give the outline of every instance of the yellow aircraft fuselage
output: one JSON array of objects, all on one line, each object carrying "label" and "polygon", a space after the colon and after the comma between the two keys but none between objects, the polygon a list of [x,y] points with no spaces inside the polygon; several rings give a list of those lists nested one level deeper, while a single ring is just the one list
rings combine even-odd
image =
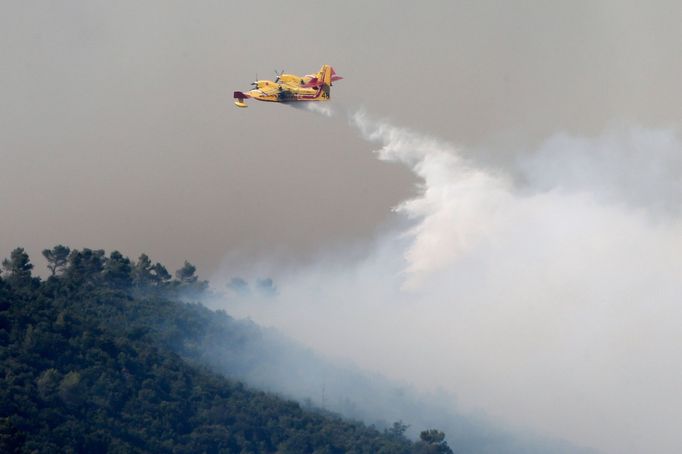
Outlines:
[{"label": "yellow aircraft fuselage", "polygon": [[318,73],[301,77],[293,74],[280,74],[276,81],[260,80],[253,82],[254,88],[246,93],[234,91],[235,105],[239,107],[248,107],[243,100],[251,98],[261,101],[272,102],[327,101],[330,96],[330,89],[332,82],[343,78],[336,75],[332,67],[324,64]]}]

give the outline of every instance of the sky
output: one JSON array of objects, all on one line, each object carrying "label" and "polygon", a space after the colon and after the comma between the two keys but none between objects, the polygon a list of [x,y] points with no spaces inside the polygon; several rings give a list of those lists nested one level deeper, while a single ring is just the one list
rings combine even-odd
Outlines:
[{"label": "sky", "polygon": [[612,122],[633,122],[646,126],[675,126],[680,120],[682,61],[677,57],[682,39],[677,22],[681,9],[677,2],[553,2],[317,2],[303,9],[284,2],[157,1],[137,2],[71,1],[5,1],[1,3],[0,38],[0,252],[23,245],[35,259],[41,249],[61,243],[74,247],[117,249],[134,257],[144,252],[176,269],[187,258],[206,276],[218,268],[227,252],[249,259],[307,260],[321,249],[362,242],[393,219],[389,209],[414,192],[418,181],[401,167],[378,163],[354,130],[284,106],[260,104],[241,111],[232,107],[231,92],[247,88],[253,79],[274,76],[274,69],[309,74],[328,62],[345,78],[333,88],[333,103],[352,109],[363,107],[371,113],[466,146],[470,153],[495,165],[559,130],[595,135]]},{"label": "sky", "polygon": [[[24,245],[40,269],[39,250],[57,244],[119,250],[134,257],[143,252],[175,269],[187,258],[219,289],[233,276],[274,277],[279,294],[256,303],[226,294],[223,308],[279,330],[318,351],[423,389],[440,389],[455,396],[462,407],[546,435],[608,452],[680,452],[682,440],[676,433],[682,404],[678,295],[682,293],[682,142],[679,132],[682,113],[681,5],[677,2],[581,1],[318,2],[295,8],[284,2],[4,2],[0,23],[0,252]],[[327,113],[251,101],[247,110],[233,107],[231,93],[283,69],[292,73],[313,73],[326,62],[345,78],[334,85]]]}]

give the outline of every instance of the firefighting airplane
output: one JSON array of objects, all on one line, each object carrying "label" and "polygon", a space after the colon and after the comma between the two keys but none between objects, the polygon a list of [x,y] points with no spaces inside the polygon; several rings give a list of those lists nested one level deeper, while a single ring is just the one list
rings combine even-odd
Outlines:
[{"label": "firefighting airplane", "polygon": [[318,73],[302,76],[281,73],[277,75],[275,81],[259,80],[250,84],[255,87],[246,93],[239,91],[234,91],[235,105],[242,108],[247,107],[245,99],[252,98],[260,101],[275,102],[325,101],[330,98],[330,88],[333,82],[343,78],[337,75],[330,65],[323,65]]}]

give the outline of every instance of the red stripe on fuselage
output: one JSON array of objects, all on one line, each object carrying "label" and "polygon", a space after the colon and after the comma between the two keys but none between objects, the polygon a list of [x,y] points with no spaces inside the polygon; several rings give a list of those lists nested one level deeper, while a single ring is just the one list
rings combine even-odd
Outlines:
[{"label": "red stripe on fuselage", "polygon": [[300,95],[300,98],[296,98],[299,99],[314,99],[319,98],[322,92],[322,86],[321,84],[318,88],[317,92],[313,95]]}]

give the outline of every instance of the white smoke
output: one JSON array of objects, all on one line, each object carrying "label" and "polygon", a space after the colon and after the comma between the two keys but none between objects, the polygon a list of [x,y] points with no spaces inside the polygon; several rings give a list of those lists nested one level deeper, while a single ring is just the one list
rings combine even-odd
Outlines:
[{"label": "white smoke", "polygon": [[334,116],[334,112],[331,106],[328,104],[316,103],[312,102],[310,103],[305,103],[306,108],[311,111],[322,115],[328,117]]},{"label": "white smoke", "polygon": [[406,201],[397,207],[397,211],[418,222],[408,235],[412,237],[412,242],[407,251],[406,285],[410,287],[418,285],[422,278],[449,265],[469,247],[490,233],[488,221],[492,213],[499,212],[509,201],[509,181],[466,164],[452,146],[412,132],[385,124],[371,122],[364,113],[360,112],[351,117],[353,123],[367,140],[381,143],[382,148],[377,151],[379,159],[402,163],[412,169],[424,182],[420,197]]},{"label": "white smoke", "polygon": [[507,174],[495,173],[463,158],[452,145],[357,114],[351,120],[365,139],[379,144],[378,158],[405,164],[424,181],[418,196],[397,206],[397,211],[411,220],[408,230],[384,235],[361,262],[352,267],[322,260],[315,266],[277,277],[279,296],[256,303],[230,303],[229,310],[275,327],[328,355],[350,359],[361,366],[425,389],[440,389],[454,394],[461,409],[483,412],[500,421],[609,452],[680,452],[682,445],[677,423],[682,420],[682,252],[682,219],[679,208],[682,201],[682,144],[671,130],[618,129],[595,138],[579,138],[562,135],[550,139],[537,152],[525,154]]},{"label": "white smoke", "polygon": [[294,102],[290,103],[286,103],[285,105],[299,110],[303,110],[324,116],[329,118],[335,116],[336,112],[333,106],[328,103],[320,102]]}]

